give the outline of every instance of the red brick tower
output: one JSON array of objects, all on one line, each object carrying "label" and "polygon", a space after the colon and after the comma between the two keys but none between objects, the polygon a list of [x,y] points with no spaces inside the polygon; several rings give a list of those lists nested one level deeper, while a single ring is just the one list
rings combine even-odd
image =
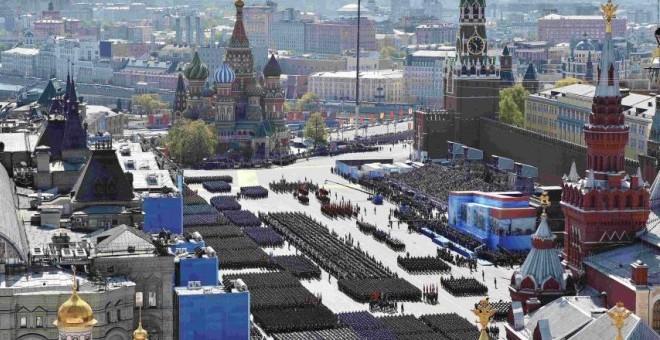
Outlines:
[{"label": "red brick tower", "polygon": [[639,173],[628,177],[625,168],[625,149],[629,136],[629,126],[625,124],[619,86],[619,82],[611,30],[611,20],[615,17],[616,7],[609,0],[606,5],[601,6],[606,20],[606,35],[599,64],[597,68],[597,86],[588,123],[584,125],[585,141],[587,145],[587,176],[583,179],[569,179],[563,184],[562,207],[565,217],[565,261],[569,269],[576,274],[582,274],[581,261],[590,254],[600,252],[634,241],[636,233],[644,228],[649,214],[649,193]]}]

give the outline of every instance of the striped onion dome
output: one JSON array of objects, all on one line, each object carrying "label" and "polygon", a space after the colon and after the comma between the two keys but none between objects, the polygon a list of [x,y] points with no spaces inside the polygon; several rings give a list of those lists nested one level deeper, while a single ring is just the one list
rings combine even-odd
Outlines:
[{"label": "striped onion dome", "polygon": [[194,55],[193,60],[187,66],[184,71],[184,74],[188,80],[207,80],[209,73],[208,66],[202,62],[197,51],[196,51]]},{"label": "striped onion dome", "polygon": [[216,84],[232,84],[235,79],[235,72],[231,68],[229,64],[225,61],[223,61],[214,74],[214,80]]}]

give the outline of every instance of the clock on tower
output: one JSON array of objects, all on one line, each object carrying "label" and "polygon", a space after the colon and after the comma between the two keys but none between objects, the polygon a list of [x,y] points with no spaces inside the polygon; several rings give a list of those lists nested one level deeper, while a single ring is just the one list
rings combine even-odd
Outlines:
[{"label": "clock on tower", "polygon": [[461,58],[467,57],[470,63],[476,63],[477,59],[482,59],[487,53],[486,29],[485,6],[486,8],[485,0],[460,0],[460,10],[459,27],[457,41],[457,51]]}]

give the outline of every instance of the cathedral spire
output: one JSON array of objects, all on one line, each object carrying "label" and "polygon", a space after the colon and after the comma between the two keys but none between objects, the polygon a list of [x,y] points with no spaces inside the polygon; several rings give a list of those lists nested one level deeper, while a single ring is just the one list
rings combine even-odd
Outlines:
[{"label": "cathedral spire", "polygon": [[229,47],[240,48],[249,48],[249,40],[246,33],[243,21],[243,12],[244,2],[241,0],[235,0],[236,14],[236,20],[233,32],[230,41]]},{"label": "cathedral spire", "polygon": [[589,50],[588,53],[586,65],[585,79],[588,83],[589,82],[593,81],[594,76],[593,69],[593,64],[592,59],[591,50]]}]

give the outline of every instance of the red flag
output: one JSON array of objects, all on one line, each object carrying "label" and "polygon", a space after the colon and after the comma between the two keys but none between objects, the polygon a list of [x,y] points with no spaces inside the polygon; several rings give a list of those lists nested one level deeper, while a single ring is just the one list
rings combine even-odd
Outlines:
[{"label": "red flag", "polygon": [[394,119],[394,115],[395,117],[394,112],[395,111],[391,111],[390,114],[390,119]]},{"label": "red flag", "polygon": [[374,121],[375,117],[374,118],[374,114],[370,114],[370,121]]},{"label": "red flag", "polygon": [[399,117],[402,118],[403,116],[403,112],[401,109],[399,112]]}]

